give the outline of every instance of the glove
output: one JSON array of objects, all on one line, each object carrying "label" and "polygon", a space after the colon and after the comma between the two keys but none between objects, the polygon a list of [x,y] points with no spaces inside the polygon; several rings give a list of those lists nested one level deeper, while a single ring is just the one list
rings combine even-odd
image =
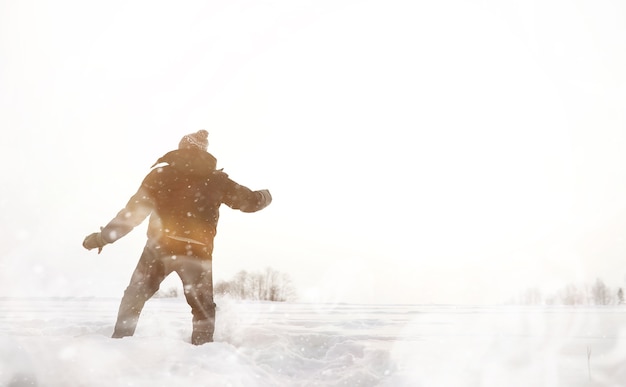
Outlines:
[{"label": "glove", "polygon": [[272,201],[272,197],[269,191],[270,190],[265,189],[263,190],[256,191],[261,194],[262,198],[260,201],[260,204],[262,208],[264,208],[268,206]]},{"label": "glove", "polygon": [[107,244],[109,244],[107,242],[103,240],[101,232],[96,232],[89,235],[84,239],[83,243],[83,247],[87,249],[87,250],[91,250],[95,248],[98,248],[98,255],[101,252],[103,247]]},{"label": "glove", "polygon": [[239,210],[243,212],[250,213],[258,211],[263,209],[271,203],[272,199],[271,195],[267,189],[262,190],[253,191],[254,196],[250,198],[250,200],[240,206]]}]

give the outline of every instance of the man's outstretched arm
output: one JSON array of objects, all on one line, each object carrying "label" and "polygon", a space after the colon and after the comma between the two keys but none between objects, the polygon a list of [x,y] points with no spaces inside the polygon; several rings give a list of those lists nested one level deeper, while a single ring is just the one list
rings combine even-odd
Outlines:
[{"label": "man's outstretched arm", "polygon": [[248,188],[233,181],[224,174],[224,182],[225,194],[223,200],[224,204],[233,209],[237,209],[243,212],[251,213],[261,210],[268,206],[272,201],[272,197],[268,189],[253,191]]},{"label": "man's outstretched arm", "polygon": [[147,216],[152,212],[153,206],[152,200],[146,189],[142,186],[131,198],[123,209],[99,232],[92,233],[85,238],[82,246],[89,250],[97,248],[99,254],[105,245],[112,243],[126,235],[133,229],[144,221]]}]

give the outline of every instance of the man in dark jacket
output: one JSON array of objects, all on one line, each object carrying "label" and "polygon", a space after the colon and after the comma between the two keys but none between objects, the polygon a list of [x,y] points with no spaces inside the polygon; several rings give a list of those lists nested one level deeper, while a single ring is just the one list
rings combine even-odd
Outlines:
[{"label": "man in dark jacket", "polygon": [[226,173],[216,169],[216,159],[207,151],[208,141],[208,132],[201,130],[183,137],[177,150],[171,151],[159,159],[125,207],[100,232],[92,233],[85,238],[83,245],[88,250],[98,248],[98,254],[106,244],[112,243],[124,236],[150,216],[148,228],[148,240],[120,304],[117,320],[112,337],[119,338],[134,335],[138,319],[146,301],[157,292],[162,281],[172,272],[176,272],[182,281],[186,299],[192,310],[193,320],[192,343],[198,345],[213,341],[215,317],[212,277],[212,259],[213,243],[219,216],[219,208],[222,203],[244,212],[256,212],[268,206],[272,199],[268,190],[253,191],[231,180]]}]

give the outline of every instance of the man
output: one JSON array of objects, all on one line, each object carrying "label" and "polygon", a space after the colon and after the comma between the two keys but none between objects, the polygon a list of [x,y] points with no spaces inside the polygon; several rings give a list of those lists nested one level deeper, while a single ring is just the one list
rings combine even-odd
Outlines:
[{"label": "man", "polygon": [[216,160],[208,151],[208,131],[202,130],[182,137],[178,149],[168,153],[159,159],[125,207],[99,232],[90,234],[84,239],[83,246],[89,250],[98,248],[98,254],[106,244],[112,243],[124,236],[150,216],[147,243],[122,299],[112,338],[119,338],[133,335],[141,312],[146,301],[157,292],[162,281],[172,272],[176,272],[182,281],[186,299],[192,310],[193,319],[192,344],[198,345],[213,341],[215,318],[215,304],[213,299],[212,266],[213,243],[219,216],[219,208],[222,203],[244,212],[256,212],[268,206],[273,200],[268,190],[253,191],[231,180],[226,173],[216,169]]}]

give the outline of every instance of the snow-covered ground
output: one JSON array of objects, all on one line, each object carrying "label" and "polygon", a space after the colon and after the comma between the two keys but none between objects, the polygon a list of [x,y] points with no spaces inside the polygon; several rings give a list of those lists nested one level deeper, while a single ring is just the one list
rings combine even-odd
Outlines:
[{"label": "snow-covered ground", "polygon": [[218,300],[218,316],[215,343],[199,346],[189,344],[191,314],[183,298],[153,299],[147,303],[134,338],[110,339],[119,299],[30,299],[0,298],[0,386],[146,386],[428,386],[507,386],[567,386],[626,386],[626,307],[498,307],[273,303],[252,303]]}]

